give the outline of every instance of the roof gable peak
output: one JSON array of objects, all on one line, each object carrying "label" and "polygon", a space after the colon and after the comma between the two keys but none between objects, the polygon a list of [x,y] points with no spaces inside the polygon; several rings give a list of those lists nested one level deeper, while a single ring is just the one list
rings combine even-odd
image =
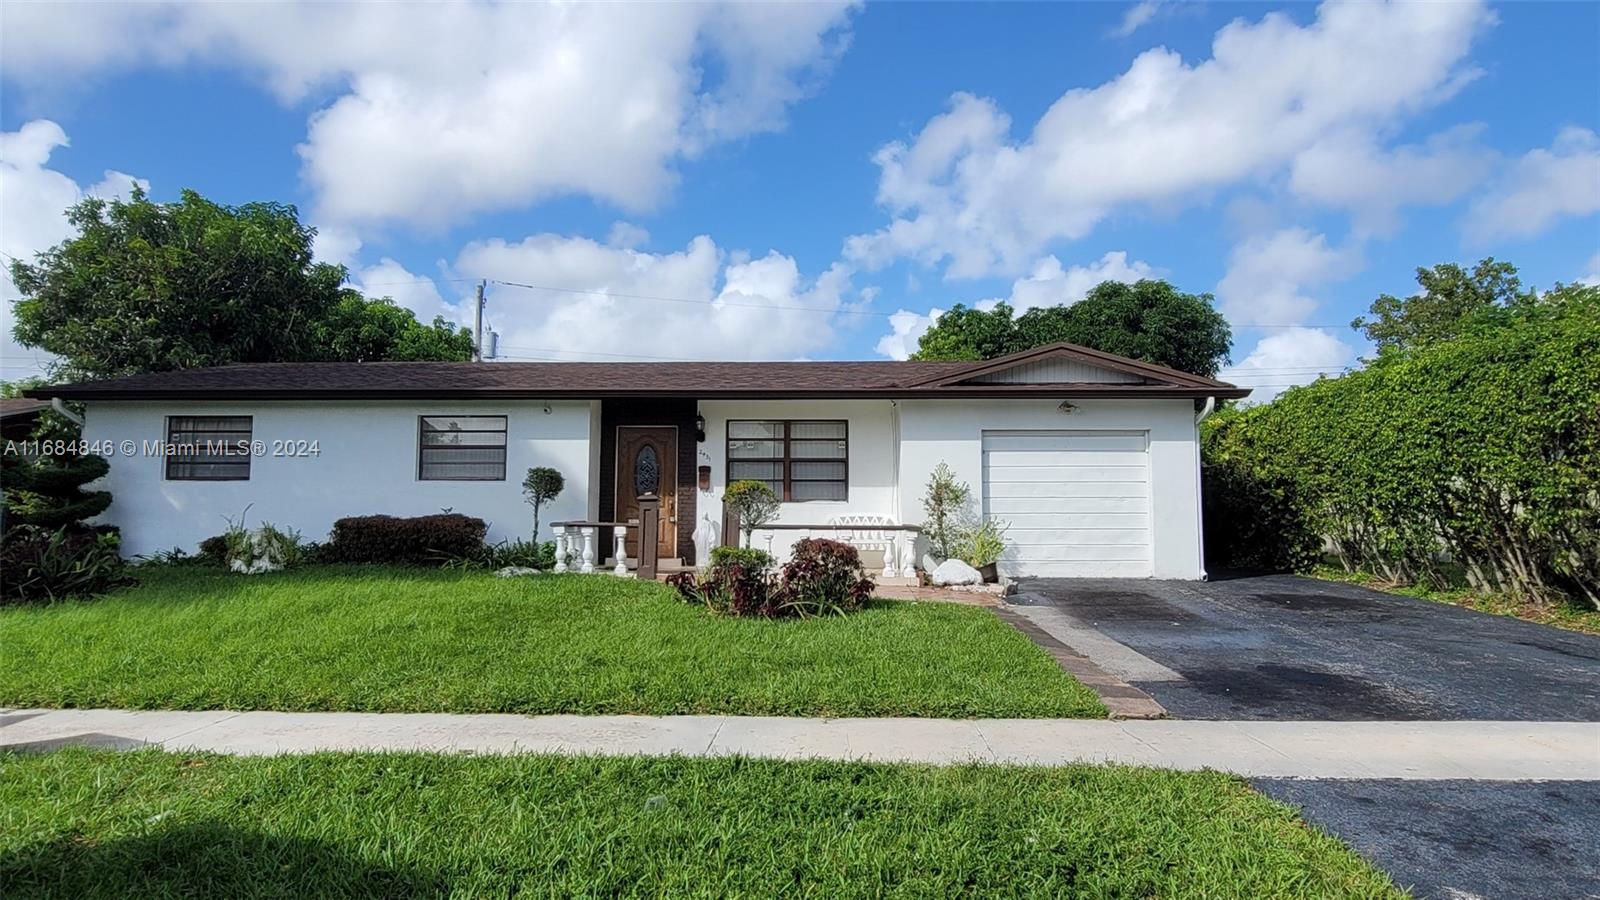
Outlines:
[{"label": "roof gable peak", "polygon": [[1112,383],[1161,385],[1179,387],[1228,387],[1221,382],[1198,375],[1097,350],[1068,342],[1055,342],[997,358],[976,361],[962,368],[907,382],[906,387],[946,387],[960,384],[994,382],[1015,383],[1078,383],[1089,381]]}]

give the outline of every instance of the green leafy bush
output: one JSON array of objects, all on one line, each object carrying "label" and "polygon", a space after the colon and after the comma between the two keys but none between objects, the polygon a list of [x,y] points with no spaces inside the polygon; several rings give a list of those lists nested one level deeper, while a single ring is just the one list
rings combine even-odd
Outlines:
[{"label": "green leafy bush", "polygon": [[720,546],[710,550],[710,566],[714,569],[727,567],[733,565],[741,565],[757,571],[767,570],[776,563],[772,555],[761,549]]},{"label": "green leafy bush", "polygon": [[4,520],[6,530],[25,525],[53,529],[81,522],[105,511],[111,503],[111,493],[103,491],[84,491],[82,486],[103,476],[110,470],[106,459],[96,455],[26,458],[16,455],[8,455],[3,458]]},{"label": "green leafy bush", "polygon": [[412,517],[377,515],[341,518],[335,522],[323,553],[329,562],[353,563],[438,564],[444,560],[473,554],[482,547],[487,529],[485,520],[454,513],[446,513]]},{"label": "green leafy bush", "polygon": [[1281,506],[1250,527],[1266,538],[1283,522],[1293,531],[1288,546],[1260,551],[1287,564],[1303,566],[1303,529],[1326,539],[1346,571],[1369,570],[1393,582],[1446,586],[1458,567],[1472,589],[1542,601],[1563,596],[1600,609],[1600,288],[1570,285],[1545,293],[1533,302],[1483,308],[1441,340],[1387,350],[1363,370],[1290,390],[1273,402],[1209,421],[1204,436],[1205,461],[1216,476],[1259,490]]},{"label": "green leafy bush", "polygon": [[754,530],[772,521],[778,515],[780,500],[765,482],[750,480],[739,480],[729,485],[724,494],[724,504],[737,511],[744,542],[749,545]]},{"label": "green leafy bush", "polygon": [[969,483],[957,480],[953,471],[946,462],[941,461],[932,472],[924,494],[923,503],[926,520],[925,533],[931,543],[933,553],[942,560],[950,558],[958,552],[967,530],[964,524],[969,516],[968,506],[972,497]]},{"label": "green leafy bush", "polygon": [[1009,526],[1005,523],[992,518],[985,518],[961,536],[957,557],[978,569],[996,563],[1004,553],[1006,545],[1004,536]]},{"label": "green leafy bush", "polygon": [[200,541],[198,549],[198,558],[205,560],[209,564],[220,566],[226,565],[227,545],[227,539],[225,535],[217,535]]},{"label": "green leafy bush", "polygon": [[519,539],[512,541],[504,541],[494,544],[482,544],[472,552],[445,559],[443,568],[461,570],[496,570],[508,567],[531,568],[547,571],[554,569],[555,559],[555,545],[553,541],[539,543]]},{"label": "green leafy bush", "polygon": [[71,526],[49,529],[33,526],[22,526],[11,530],[0,549],[0,603],[48,602],[65,599],[93,597],[120,586],[136,583],[120,555],[118,536],[114,533]]}]

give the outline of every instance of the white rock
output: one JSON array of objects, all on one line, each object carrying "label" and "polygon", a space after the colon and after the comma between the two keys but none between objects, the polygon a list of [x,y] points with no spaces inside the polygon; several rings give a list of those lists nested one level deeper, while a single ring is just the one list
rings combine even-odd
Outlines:
[{"label": "white rock", "polygon": [[982,576],[980,572],[960,559],[949,559],[937,566],[931,575],[934,585],[963,585],[978,584],[982,582]]},{"label": "white rock", "polygon": [[497,577],[506,578],[528,576],[539,574],[539,570],[535,568],[515,566],[509,566],[500,569],[495,572]]}]

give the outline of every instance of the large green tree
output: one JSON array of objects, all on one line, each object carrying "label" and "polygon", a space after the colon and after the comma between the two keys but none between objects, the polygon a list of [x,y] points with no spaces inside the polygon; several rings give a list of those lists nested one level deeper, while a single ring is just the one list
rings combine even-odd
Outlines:
[{"label": "large green tree", "polygon": [[156,203],[138,189],[128,201],[86,198],[66,212],[77,234],[31,261],[14,261],[10,270],[22,296],[15,304],[17,341],[58,355],[60,377],[99,377],[244,362],[325,360],[468,359],[471,352],[470,336],[437,320],[430,328],[388,301],[367,299],[345,287],[345,267],[313,261],[311,245],[316,231],[300,222],[295,207],[267,202],[225,207],[188,190],[174,203]]},{"label": "large green tree", "polygon": [[1456,338],[1476,315],[1493,308],[1516,308],[1537,302],[1537,292],[1523,289],[1515,265],[1486,258],[1469,271],[1452,262],[1415,270],[1422,291],[1405,298],[1383,294],[1369,308],[1370,317],[1357,317],[1350,325],[1359,330],[1383,352],[1420,346]]},{"label": "large green tree", "polygon": [[1034,308],[1015,318],[1013,309],[1003,302],[987,312],[957,305],[922,336],[914,359],[947,360],[994,358],[1045,344],[1063,341],[1211,377],[1228,361],[1232,333],[1224,317],[1213,307],[1211,294],[1184,294],[1165,281],[1143,280],[1133,284],[1104,281],[1077,303]]}]

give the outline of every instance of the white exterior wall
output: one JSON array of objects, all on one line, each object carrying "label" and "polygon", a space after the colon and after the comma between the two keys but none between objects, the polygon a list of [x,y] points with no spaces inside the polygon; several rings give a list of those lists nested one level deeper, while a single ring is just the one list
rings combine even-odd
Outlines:
[{"label": "white exterior wall", "polygon": [[1203,578],[1200,526],[1197,431],[1192,400],[1073,400],[1077,410],[1068,415],[1058,411],[1059,400],[1023,400],[909,400],[900,402],[901,471],[899,522],[920,525],[924,519],[921,503],[923,489],[935,465],[947,461],[959,479],[972,486],[974,509],[982,509],[982,435],[985,430],[1105,430],[1149,432],[1153,577],[1180,579]]},{"label": "white exterior wall", "polygon": [[[114,501],[102,520],[122,528],[125,554],[142,555],[178,546],[190,551],[250,505],[249,520],[298,528],[307,539],[324,540],[335,518],[365,514],[422,515],[446,508],[489,521],[491,541],[528,536],[532,512],[521,497],[520,478],[530,466],[552,466],[566,476],[566,488],[541,521],[598,517],[598,401],[339,402],[101,402],[88,403],[85,439],[94,442],[162,442],[167,415],[251,415],[254,440],[317,440],[321,455],[301,458],[256,457],[248,481],[166,481],[161,458],[114,454],[105,484]],[[726,486],[726,424],[729,419],[846,419],[849,423],[849,499],[782,504],[779,523],[823,525],[837,516],[880,515],[902,524],[921,524],[923,489],[934,466],[945,460],[974,489],[974,509],[982,509],[982,435],[985,430],[1116,430],[1149,433],[1153,576],[1188,579],[1203,577],[1199,515],[1198,446],[1191,400],[1078,400],[1076,413],[1061,414],[1054,400],[827,400],[701,401],[707,440],[697,445],[697,463],[711,468],[711,491],[699,493],[695,532],[702,557],[720,536],[721,495]],[[493,482],[420,481],[417,476],[419,415],[502,415],[508,416],[507,479]]]},{"label": "white exterior wall", "polygon": [[[83,438],[91,442],[163,442],[167,415],[252,415],[253,440],[316,440],[321,454],[314,457],[255,457],[247,481],[167,481],[163,458],[114,453],[103,486],[113,494],[113,503],[100,520],[121,527],[125,555],[143,555],[177,546],[194,553],[200,541],[224,531],[226,517],[237,518],[248,504],[248,524],[267,522],[299,529],[307,540],[325,540],[334,520],[347,516],[381,514],[408,516],[438,513],[444,508],[488,521],[490,541],[530,536],[532,511],[522,496],[521,481],[529,467],[548,466],[561,471],[567,482],[562,494],[541,512],[541,522],[592,517],[591,464],[591,420],[596,414],[590,401],[442,401],[89,402]],[[507,468],[505,481],[423,481],[418,478],[418,417],[422,415],[507,415]]]},{"label": "white exterior wall", "polygon": [[[727,485],[727,421],[751,419],[847,420],[849,494],[846,501],[811,501],[782,503],[777,523],[822,525],[839,516],[864,515],[894,517],[897,504],[891,403],[886,400],[814,400],[714,401],[700,401],[699,412],[705,419],[706,441],[698,446],[698,465],[711,465],[711,491],[698,494],[699,521],[696,525],[697,546],[714,547],[719,540],[705,541],[703,533],[721,537],[721,497]],[[782,536],[774,541],[774,551],[781,559],[788,551]]]}]

